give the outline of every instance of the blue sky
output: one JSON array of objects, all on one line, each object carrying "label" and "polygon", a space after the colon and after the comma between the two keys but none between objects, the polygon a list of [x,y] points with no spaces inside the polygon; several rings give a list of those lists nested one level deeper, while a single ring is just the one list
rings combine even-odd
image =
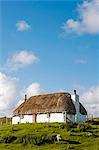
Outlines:
[{"label": "blue sky", "polygon": [[[98,63],[99,55],[99,30],[92,26],[92,28],[88,29],[87,25],[82,25],[84,18],[80,18],[85,8],[82,6],[84,2],[83,0],[77,1],[71,1],[64,1],[5,1],[0,1],[1,9],[1,13],[0,17],[1,23],[0,22],[1,36],[0,56],[1,54],[0,60],[0,64],[1,72],[7,76],[18,79],[18,86],[19,90],[27,88],[30,84],[35,82],[40,84],[43,89],[48,92],[54,92],[62,89],[71,92],[75,88],[79,90],[79,87],[83,87],[87,89],[93,86],[99,86],[99,61]],[[25,51],[31,55],[35,55],[39,60],[35,63],[32,62],[28,65],[24,65],[14,70],[10,70],[14,62],[10,60],[15,53],[19,54],[21,51]],[[28,25],[27,29],[19,30],[17,25],[15,25],[21,21],[23,21]],[[68,20],[72,18],[73,25],[75,25],[75,22],[80,23],[80,26],[72,27],[70,23],[68,25]],[[78,4],[82,7],[79,9],[83,11],[81,12],[78,11]],[[7,66],[7,60],[11,61],[10,62],[10,67]],[[87,7],[90,8],[89,4]],[[94,1],[88,2],[90,3]]]}]

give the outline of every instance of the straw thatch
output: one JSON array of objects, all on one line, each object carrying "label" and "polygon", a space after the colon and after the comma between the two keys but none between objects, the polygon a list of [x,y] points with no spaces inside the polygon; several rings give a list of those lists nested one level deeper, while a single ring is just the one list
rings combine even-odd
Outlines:
[{"label": "straw thatch", "polygon": [[[49,94],[34,96],[31,97],[25,101],[13,112],[13,116],[21,115],[26,114],[36,114],[41,113],[62,112],[66,111],[68,115],[69,114],[76,114],[75,106],[74,105],[72,100],[71,99],[71,95],[68,93],[52,93],[54,94]],[[86,110],[81,103],[79,103],[80,105],[80,113],[83,115],[87,115],[87,111]]]},{"label": "straw thatch", "polygon": [[69,114],[75,114],[76,112],[75,107],[71,99],[71,95],[68,93],[55,93],[53,94],[49,94],[43,95],[33,96],[28,99],[17,108],[13,113],[14,116],[19,115],[26,114],[30,114],[45,113],[57,112],[61,112],[66,111],[68,115]]}]

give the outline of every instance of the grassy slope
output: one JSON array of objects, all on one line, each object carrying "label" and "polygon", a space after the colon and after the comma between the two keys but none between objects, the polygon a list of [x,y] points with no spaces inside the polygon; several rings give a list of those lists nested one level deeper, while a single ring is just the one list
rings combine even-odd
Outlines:
[{"label": "grassy slope", "polygon": [[[66,128],[63,129],[59,127],[63,126],[61,125],[63,124],[56,123],[52,124],[30,124],[12,125],[14,126],[8,125],[0,126],[0,137],[14,136],[18,138],[24,136],[29,135],[33,135],[38,136],[48,134],[60,134],[65,141],[66,142],[62,141],[58,143],[56,142],[48,144],[48,143],[40,145],[40,146],[35,145],[31,144],[16,144],[15,141],[9,144],[0,144],[0,150],[20,150],[66,150],[70,149],[79,150],[99,150],[99,137],[87,137],[88,132],[79,132],[77,128],[71,128],[68,132]],[[99,125],[92,125],[92,129],[91,130],[95,135],[99,136]],[[78,142],[81,144],[76,144],[76,142]],[[74,131],[71,131],[72,130]]]}]

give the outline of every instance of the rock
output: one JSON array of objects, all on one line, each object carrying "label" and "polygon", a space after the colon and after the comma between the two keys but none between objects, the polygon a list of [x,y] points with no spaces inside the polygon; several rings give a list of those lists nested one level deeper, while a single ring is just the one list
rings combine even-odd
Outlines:
[{"label": "rock", "polygon": [[10,143],[17,139],[18,138],[14,136],[10,136],[6,138],[6,143]]},{"label": "rock", "polygon": [[95,137],[95,135],[91,132],[90,132],[86,135],[89,137]]},{"label": "rock", "polygon": [[60,135],[61,134],[57,134],[56,137],[58,143],[61,139],[62,139]]}]

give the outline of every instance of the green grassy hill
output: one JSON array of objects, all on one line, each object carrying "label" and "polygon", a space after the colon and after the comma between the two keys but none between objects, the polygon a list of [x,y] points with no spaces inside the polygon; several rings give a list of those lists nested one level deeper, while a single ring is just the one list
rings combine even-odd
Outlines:
[{"label": "green grassy hill", "polygon": [[[43,150],[70,150],[68,149],[77,150],[99,150],[99,124],[96,122],[92,124],[91,121],[90,123],[82,124],[73,124],[75,125],[69,124],[56,123],[42,124],[29,124],[11,125],[6,125],[0,126],[0,150]],[[60,134],[62,139],[60,140],[62,141],[57,142],[56,137],[57,134]],[[88,137],[88,133],[91,132],[94,134],[90,137]]]}]

